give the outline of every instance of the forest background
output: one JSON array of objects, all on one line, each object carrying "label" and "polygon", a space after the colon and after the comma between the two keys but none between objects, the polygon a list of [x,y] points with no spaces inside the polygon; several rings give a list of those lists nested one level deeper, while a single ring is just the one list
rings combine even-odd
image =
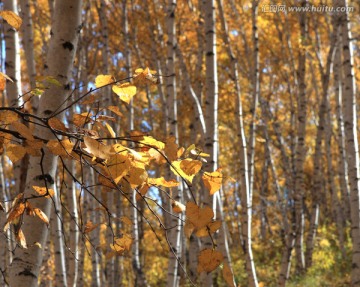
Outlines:
[{"label": "forest background", "polygon": [[360,1],[340,0],[259,1],[255,0],[151,0],[77,0],[2,0],[0,99],[0,286],[8,286],[338,286],[360,286],[360,181],[358,135]]}]

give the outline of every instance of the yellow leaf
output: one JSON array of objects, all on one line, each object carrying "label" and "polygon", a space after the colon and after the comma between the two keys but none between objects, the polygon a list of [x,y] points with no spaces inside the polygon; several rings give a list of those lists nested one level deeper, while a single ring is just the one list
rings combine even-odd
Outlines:
[{"label": "yellow leaf", "polygon": [[7,220],[4,227],[4,233],[8,228],[10,223],[11,223],[18,218],[24,213],[26,205],[22,202],[18,202],[11,210],[11,211],[8,216]]},{"label": "yellow leaf", "polygon": [[6,78],[2,75],[6,75],[0,72],[0,92],[4,91],[6,87]]},{"label": "yellow leaf", "polygon": [[95,84],[96,88],[97,88],[110,84],[114,82],[113,77],[110,75],[98,75],[95,80]]},{"label": "yellow leaf", "polygon": [[149,178],[147,179],[147,183],[150,185],[155,185],[160,186],[167,187],[169,188],[178,186],[179,184],[180,183],[175,180],[171,180],[167,181],[163,178],[165,177],[162,177],[158,178]]},{"label": "yellow leaf", "polygon": [[120,107],[114,106],[108,106],[107,109],[119,116],[122,117],[124,116],[121,112],[119,108]]},{"label": "yellow leaf", "polygon": [[50,151],[52,153],[55,155],[66,157],[70,156],[71,153],[74,145],[70,140],[66,139],[65,139],[61,141],[55,140],[51,140],[47,143],[47,147]]},{"label": "yellow leaf", "polygon": [[133,78],[134,76],[134,82],[139,85],[148,84],[156,84],[158,80],[154,75],[156,74],[156,71],[150,70],[149,68],[141,69],[143,68],[139,68],[137,69],[136,69]]},{"label": "yellow leaf", "polygon": [[0,73],[0,77],[3,79],[5,79],[5,81],[8,80],[11,82],[13,82],[13,80],[7,75],[1,72]]},{"label": "yellow leaf", "polygon": [[88,221],[85,225],[84,233],[89,233],[95,229],[99,226],[100,226],[100,223],[96,224],[95,225],[92,221]]},{"label": "yellow leaf", "polygon": [[171,137],[166,140],[166,141],[164,150],[165,154],[170,161],[174,161],[178,158],[177,155],[178,150],[178,146],[175,141],[176,140],[175,137]]},{"label": "yellow leaf", "polygon": [[18,31],[22,23],[22,19],[15,13],[11,11],[0,11],[0,15],[7,23]]},{"label": "yellow leaf", "polygon": [[0,122],[4,122],[6,124],[10,124],[19,120],[19,118],[18,114],[12,111],[4,110],[2,111],[0,111]]},{"label": "yellow leaf", "polygon": [[21,229],[19,229],[17,233],[16,231],[16,240],[20,246],[22,248],[26,249],[27,247],[26,240],[24,235]]},{"label": "yellow leaf", "polygon": [[67,131],[67,129],[64,123],[62,122],[57,118],[53,117],[52,119],[51,117],[48,121],[49,126],[53,129],[58,130],[65,132]]},{"label": "yellow leaf", "polygon": [[26,139],[30,140],[34,140],[33,133],[29,128],[20,122],[13,122],[12,125],[15,130],[22,136]]},{"label": "yellow leaf", "polygon": [[186,216],[189,221],[198,229],[204,227],[211,222],[214,216],[214,212],[213,212],[212,208],[211,208],[207,206],[203,208],[201,208],[194,203],[189,201],[186,205]]},{"label": "yellow leaf", "polygon": [[131,165],[130,161],[126,155],[121,154],[117,154],[113,156],[112,156],[108,163],[107,164],[109,174],[116,184],[126,175],[131,167]]},{"label": "yellow leaf", "polygon": [[114,244],[110,244],[111,249],[117,253],[118,255],[122,255],[125,251],[130,251],[133,240],[130,234],[126,234],[126,233],[120,238],[115,238],[114,240]]},{"label": "yellow leaf", "polygon": [[152,160],[153,159],[154,159],[156,163],[160,165],[166,163],[166,161],[164,157],[159,151],[154,148],[150,148],[148,151],[148,153]]},{"label": "yellow leaf", "polygon": [[14,163],[20,160],[24,157],[26,153],[26,149],[23,146],[19,145],[12,144],[8,144],[6,148],[6,154],[13,163]]},{"label": "yellow leaf", "polygon": [[219,220],[212,222],[208,224],[204,227],[201,228],[197,230],[196,235],[198,237],[204,237],[209,236],[209,232],[211,234],[217,231],[221,226],[221,221]]},{"label": "yellow leaf", "polygon": [[78,114],[74,114],[73,117],[73,121],[74,125],[78,127],[82,127],[86,124],[92,121],[91,118],[92,115],[86,112],[87,113]]},{"label": "yellow leaf", "polygon": [[112,88],[113,92],[118,95],[121,100],[129,104],[131,99],[136,93],[136,88],[135,86],[130,84],[131,83],[124,83],[120,85],[113,85]]},{"label": "yellow leaf", "polygon": [[202,177],[205,186],[209,191],[211,196],[221,188],[223,176],[221,172],[221,168],[219,168],[219,169],[211,173],[207,172],[206,171]]},{"label": "yellow leaf", "polygon": [[226,282],[229,287],[236,287],[235,281],[234,278],[232,271],[230,267],[227,263],[224,263],[222,273],[224,278]]},{"label": "yellow leaf", "polygon": [[41,220],[47,225],[49,225],[49,220],[47,216],[43,211],[38,208],[34,208],[33,210],[34,214],[40,218],[40,220]]},{"label": "yellow leaf", "polygon": [[116,137],[116,135],[112,127],[107,123],[105,123],[105,125],[111,137],[114,138]]},{"label": "yellow leaf", "polygon": [[177,201],[173,200],[172,202],[172,206],[173,212],[177,213],[181,213],[185,211],[186,210],[186,206],[183,204]]},{"label": "yellow leaf", "polygon": [[37,192],[39,196],[42,196],[47,195],[44,197],[49,198],[54,196],[54,190],[49,188],[47,190],[46,187],[32,186],[33,189]]},{"label": "yellow leaf", "polygon": [[36,246],[40,249],[42,249],[42,247],[41,243],[37,242],[36,243],[35,241],[34,246]]},{"label": "yellow leaf", "polygon": [[205,272],[209,273],[210,272],[214,270],[222,263],[223,259],[223,255],[218,251],[210,249],[205,249],[200,252],[200,253],[198,257],[198,265],[197,269],[198,273]]},{"label": "yellow leaf", "polygon": [[34,140],[30,141],[26,141],[24,146],[26,150],[27,153],[33,156],[41,156],[41,152],[40,151],[43,146],[43,142],[39,140]]},{"label": "yellow leaf", "polygon": [[202,164],[200,161],[191,159],[185,159],[180,162],[180,168],[188,175],[194,175],[198,173],[200,171]]},{"label": "yellow leaf", "polygon": [[160,150],[164,149],[165,145],[163,142],[157,140],[150,136],[144,136],[142,140],[140,140],[140,143],[144,144],[145,147],[152,147]]},{"label": "yellow leaf", "polygon": [[112,151],[111,153],[112,148],[111,146],[107,146],[96,140],[90,137],[86,137],[85,135],[84,140],[84,142],[86,146],[85,151],[89,152],[90,153],[97,158],[106,159],[110,158],[113,154]]},{"label": "yellow leaf", "polygon": [[202,164],[200,161],[191,159],[184,159],[186,160],[174,161],[172,163],[171,170],[175,175],[179,175],[183,178],[191,183],[193,179],[196,174],[201,168]]}]

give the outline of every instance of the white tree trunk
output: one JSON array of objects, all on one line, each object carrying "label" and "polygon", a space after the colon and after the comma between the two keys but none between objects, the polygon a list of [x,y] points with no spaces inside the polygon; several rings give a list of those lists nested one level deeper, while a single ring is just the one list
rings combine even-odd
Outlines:
[{"label": "white tree trunk", "polygon": [[[68,94],[70,89],[69,78],[77,45],[77,41],[80,30],[81,1],[64,0],[56,2],[54,21],[50,43],[49,52],[47,56],[47,75],[51,75],[57,78],[62,85],[61,87],[53,85],[45,92],[41,98],[39,107],[38,116],[43,117],[47,117],[51,115]],[[14,258],[11,264],[9,273],[10,282],[11,286],[24,287],[32,287],[38,285],[38,276],[42,261],[42,249],[35,243],[40,243],[41,246],[45,246],[46,237],[48,230],[45,224],[37,218],[25,216],[22,228],[27,241],[28,249],[16,249]],[[32,186],[45,186],[49,188],[53,188],[56,168],[57,158],[45,148],[43,157],[30,157],[25,194],[25,198],[33,193]],[[51,200],[43,198],[41,199],[32,200],[31,204],[35,207],[39,208],[49,216],[50,214]],[[42,138],[51,139],[52,135],[51,131],[36,126],[34,133]]]}]

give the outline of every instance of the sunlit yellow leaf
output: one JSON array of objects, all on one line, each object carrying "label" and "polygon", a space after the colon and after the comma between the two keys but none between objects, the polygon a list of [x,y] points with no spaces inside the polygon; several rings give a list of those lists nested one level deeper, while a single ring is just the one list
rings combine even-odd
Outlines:
[{"label": "sunlit yellow leaf", "polygon": [[168,181],[163,178],[165,177],[162,177],[158,178],[148,178],[147,181],[149,185],[156,185],[158,186],[169,187],[169,188],[178,186],[179,184],[180,183],[175,180],[170,180]]},{"label": "sunlit yellow leaf", "polygon": [[207,172],[206,171],[202,177],[205,187],[209,190],[210,194],[211,195],[212,195],[220,189],[222,185],[222,182],[223,176],[221,172],[221,168],[219,168],[219,169],[211,173]]},{"label": "sunlit yellow leaf", "polygon": [[133,85],[129,83],[122,83],[124,84],[117,85],[113,85],[112,88],[113,92],[118,95],[121,100],[129,104],[131,99],[136,93],[136,86]]},{"label": "sunlit yellow leaf", "polygon": [[210,249],[205,249],[200,252],[200,253],[198,257],[198,265],[197,269],[198,273],[205,272],[209,273],[210,272],[216,269],[223,261],[223,255],[218,251]]},{"label": "sunlit yellow leaf", "polygon": [[214,216],[214,212],[213,212],[212,208],[211,208],[207,206],[203,208],[201,208],[194,203],[189,201],[186,205],[186,217],[195,227],[197,229],[204,227],[211,222]]},{"label": "sunlit yellow leaf", "polygon": [[18,31],[19,30],[22,23],[22,19],[15,13],[12,11],[0,11],[0,15],[7,23]]},{"label": "sunlit yellow leaf", "polygon": [[145,147],[152,147],[161,150],[165,148],[165,144],[162,142],[157,140],[150,136],[144,136],[143,139],[140,140],[140,143],[144,144]]},{"label": "sunlit yellow leaf", "polygon": [[105,125],[111,137],[114,138],[116,137],[116,135],[112,127],[107,123],[105,123]]},{"label": "sunlit yellow leaf", "polygon": [[98,75],[95,80],[95,84],[96,88],[97,88],[110,84],[114,82],[113,77],[110,75]]},{"label": "sunlit yellow leaf", "polygon": [[209,232],[211,234],[217,231],[221,226],[221,222],[220,220],[216,220],[218,221],[211,222],[206,225],[206,226],[201,228],[197,230],[196,235],[198,237],[204,237],[209,236]]},{"label": "sunlit yellow leaf", "polygon": [[236,287],[236,284],[234,278],[233,273],[230,267],[227,263],[224,263],[222,273],[224,278],[226,282],[229,287]]},{"label": "sunlit yellow leaf", "polygon": [[46,187],[32,186],[32,188],[36,191],[39,196],[42,196],[47,195],[44,197],[49,198],[54,196],[54,190],[49,188],[47,190]]},{"label": "sunlit yellow leaf", "polygon": [[127,155],[120,154],[116,154],[111,157],[107,164],[109,176],[113,179],[116,184],[127,174],[131,167],[131,164],[129,159]]},{"label": "sunlit yellow leaf", "polygon": [[201,168],[202,164],[200,161],[191,159],[184,159],[186,160],[174,161],[172,163],[171,170],[175,175],[179,175],[186,180],[190,182],[193,180],[194,176],[198,173]]}]

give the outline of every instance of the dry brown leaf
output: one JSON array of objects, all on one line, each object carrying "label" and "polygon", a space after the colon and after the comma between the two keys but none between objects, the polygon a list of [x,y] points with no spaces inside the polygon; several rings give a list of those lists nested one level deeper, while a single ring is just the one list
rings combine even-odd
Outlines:
[{"label": "dry brown leaf", "polygon": [[200,253],[198,257],[198,265],[197,269],[198,273],[205,272],[209,273],[210,272],[216,269],[223,261],[223,255],[218,251],[210,249],[205,249],[200,252]]},{"label": "dry brown leaf", "polygon": [[127,180],[130,184],[131,188],[135,188],[143,184],[148,177],[147,171],[143,168],[134,166],[133,165],[129,171],[129,173],[126,177]]},{"label": "dry brown leaf", "polygon": [[178,144],[177,146],[175,137],[171,136],[173,137],[168,138],[165,143],[165,147],[164,150],[165,154],[170,161],[174,161],[177,160]]},{"label": "dry brown leaf", "polygon": [[191,236],[195,229],[194,223],[193,225],[189,220],[186,220],[184,228],[184,232],[187,238],[191,238],[189,237]]},{"label": "dry brown leaf", "polygon": [[121,117],[125,117],[124,116],[121,112],[118,106],[108,106],[107,109],[119,116]]},{"label": "dry brown leaf", "polygon": [[53,117],[48,120],[48,122],[49,126],[53,129],[58,130],[65,132],[67,131],[67,129],[64,123],[57,118]]},{"label": "dry brown leaf", "polygon": [[24,235],[21,229],[19,229],[17,233],[16,231],[16,240],[20,246],[22,248],[26,249],[27,247],[26,240]]},{"label": "dry brown leaf", "polygon": [[22,216],[23,212],[24,213],[26,205],[22,202],[17,202],[17,203],[11,210],[9,214],[6,222],[4,228],[4,233],[8,229],[11,223],[14,223],[14,221]]},{"label": "dry brown leaf", "polygon": [[74,144],[70,141],[67,139],[65,139],[61,141],[55,140],[51,140],[47,143],[47,147],[50,151],[52,153],[55,155],[66,157],[69,157],[72,151]]},{"label": "dry brown leaf", "polygon": [[6,148],[6,154],[13,163],[14,163],[20,160],[24,157],[26,153],[26,149],[23,146],[14,144],[8,144]]},{"label": "dry brown leaf", "polygon": [[111,249],[117,253],[117,255],[121,255],[126,251],[130,251],[133,240],[130,234],[126,234],[125,232],[122,237],[114,239],[114,244],[110,244]]},{"label": "dry brown leaf", "polygon": [[94,156],[98,158],[105,159],[109,159],[113,154],[112,150],[112,146],[108,146],[90,137],[84,137],[84,142],[86,146],[85,151],[86,151],[90,153]]},{"label": "dry brown leaf", "polygon": [[0,122],[2,122],[6,124],[10,124],[19,120],[19,118],[18,114],[12,111],[6,110],[2,110],[4,111],[0,111]]},{"label": "dry brown leaf", "polygon": [[236,287],[235,281],[234,278],[233,273],[230,267],[227,263],[224,263],[222,273],[224,278],[226,282],[229,287]]},{"label": "dry brown leaf", "polygon": [[39,217],[41,221],[42,221],[47,225],[49,226],[49,220],[47,216],[42,210],[38,208],[34,208],[33,211],[35,215]]},{"label": "dry brown leaf", "polygon": [[85,225],[84,233],[89,233],[95,229],[99,226],[100,226],[101,223],[95,224],[91,221],[88,221]]},{"label": "dry brown leaf", "polygon": [[221,225],[222,222],[219,220],[212,222],[206,225],[206,226],[201,228],[197,230],[196,235],[198,237],[204,237],[209,236],[209,232],[211,234],[215,232],[219,229],[220,229]]},{"label": "dry brown leaf", "polygon": [[186,216],[189,221],[192,222],[196,229],[200,229],[200,228],[204,227],[211,222],[214,216],[214,212],[213,212],[212,208],[211,208],[207,206],[203,208],[201,208],[194,203],[189,201],[186,205]]},{"label": "dry brown leaf", "polygon": [[86,112],[85,113],[79,114],[74,114],[73,117],[73,121],[74,125],[78,127],[82,127],[86,125],[87,123],[92,122],[91,117],[92,115]]}]

